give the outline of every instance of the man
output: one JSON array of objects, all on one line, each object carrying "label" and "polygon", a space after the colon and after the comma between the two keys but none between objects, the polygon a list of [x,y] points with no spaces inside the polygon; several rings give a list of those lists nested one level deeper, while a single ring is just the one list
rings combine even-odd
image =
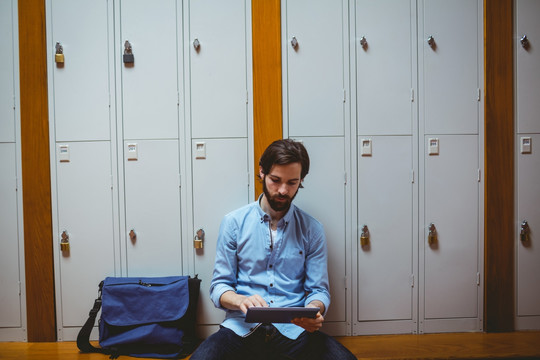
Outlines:
[{"label": "man", "polygon": [[[262,155],[259,164],[259,175],[263,185],[263,193],[258,200],[226,215],[222,222],[217,242],[215,267],[210,289],[211,298],[215,306],[226,310],[226,317],[219,331],[204,341],[191,357],[192,360],[203,359],[312,359],[316,358],[333,359],[356,359],[353,355],[334,339],[320,332],[330,301],[327,267],[327,250],[323,225],[291,203],[309,170],[309,157],[305,148],[301,143],[287,139],[273,142]],[[314,307],[320,309],[315,318],[296,318],[289,324],[254,324],[244,322],[248,308],[253,307]]]}]

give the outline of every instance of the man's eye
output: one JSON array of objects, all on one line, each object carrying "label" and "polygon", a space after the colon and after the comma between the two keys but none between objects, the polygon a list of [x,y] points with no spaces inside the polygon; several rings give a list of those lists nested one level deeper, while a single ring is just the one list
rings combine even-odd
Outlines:
[{"label": "man's eye", "polygon": [[277,179],[271,179],[272,182],[277,183],[280,181]]}]

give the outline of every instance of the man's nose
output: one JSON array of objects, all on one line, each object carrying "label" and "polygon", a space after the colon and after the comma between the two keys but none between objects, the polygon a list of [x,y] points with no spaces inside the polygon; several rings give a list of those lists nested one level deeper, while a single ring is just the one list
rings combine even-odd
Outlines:
[{"label": "man's nose", "polygon": [[289,186],[287,184],[283,184],[279,187],[278,191],[280,195],[287,195],[289,191]]}]

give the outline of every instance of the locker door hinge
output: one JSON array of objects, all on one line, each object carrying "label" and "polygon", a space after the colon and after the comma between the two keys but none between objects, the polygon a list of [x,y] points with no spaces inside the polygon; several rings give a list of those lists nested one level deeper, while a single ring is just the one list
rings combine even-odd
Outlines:
[{"label": "locker door hinge", "polygon": [[18,189],[18,179],[19,178],[15,177],[15,190],[17,193]]},{"label": "locker door hinge", "polygon": [[246,91],[246,104],[250,103],[249,102],[249,91]]},{"label": "locker door hinge", "polygon": [[410,93],[411,93],[411,97],[410,98],[411,102],[414,102],[414,90],[412,87]]},{"label": "locker door hinge", "polygon": [[181,175],[179,172],[178,177],[178,187],[181,188]]},{"label": "locker door hinge", "polygon": [[180,106],[180,95],[178,91],[177,94],[177,106]]},{"label": "locker door hinge", "polygon": [[114,187],[113,181],[113,177],[111,174],[110,179],[110,187],[112,191]]},{"label": "locker door hinge", "polygon": [[476,282],[479,287],[480,284],[480,274],[481,273],[477,272],[476,277]]},{"label": "locker door hinge", "polygon": [[414,274],[411,274],[410,277],[409,282],[411,287],[414,288]]},{"label": "locker door hinge", "polygon": [[19,280],[18,283],[19,296],[21,296],[22,290],[21,286],[21,282]]},{"label": "locker door hinge", "polygon": [[481,92],[480,88],[477,88],[477,101],[480,101],[481,99]]},{"label": "locker door hinge", "polygon": [[247,173],[247,185],[249,189],[250,186],[250,175],[251,177],[249,170]]},{"label": "locker door hinge", "polygon": [[16,107],[16,98],[17,97],[13,96],[13,108],[15,111]]},{"label": "locker door hinge", "polygon": [[414,183],[415,181],[415,174],[414,170],[411,170],[411,183]]},{"label": "locker door hinge", "polygon": [[477,181],[480,182],[481,180],[481,169],[478,169]]},{"label": "locker door hinge", "polygon": [[344,172],[344,185],[347,185],[348,179],[348,177],[347,172]]},{"label": "locker door hinge", "polygon": [[344,286],[346,290],[348,287],[348,278],[346,275],[344,278]]},{"label": "locker door hinge", "polygon": [[108,98],[108,105],[110,109],[111,107],[111,101],[112,103],[111,98],[111,94],[109,91]]},{"label": "locker door hinge", "polygon": [[346,100],[346,89],[343,89],[343,101],[345,104]]}]

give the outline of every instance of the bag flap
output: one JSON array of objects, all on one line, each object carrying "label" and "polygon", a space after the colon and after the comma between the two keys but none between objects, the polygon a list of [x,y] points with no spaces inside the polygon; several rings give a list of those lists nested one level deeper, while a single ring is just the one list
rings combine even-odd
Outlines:
[{"label": "bag flap", "polygon": [[171,276],[169,277],[142,277],[138,278],[132,277],[106,277],[102,292],[102,313],[101,318],[109,324],[116,326],[126,326],[178,320],[185,314],[189,304],[188,276]]}]

